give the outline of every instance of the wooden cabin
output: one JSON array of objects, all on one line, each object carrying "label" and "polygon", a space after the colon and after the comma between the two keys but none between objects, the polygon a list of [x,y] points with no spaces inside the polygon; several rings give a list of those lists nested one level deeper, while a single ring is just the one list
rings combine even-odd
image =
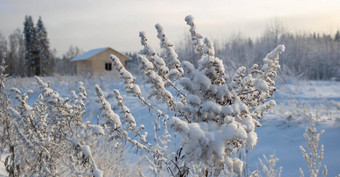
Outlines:
[{"label": "wooden cabin", "polygon": [[96,76],[100,75],[104,75],[111,74],[117,75],[117,73],[112,65],[111,60],[110,62],[109,56],[112,54],[116,55],[121,61],[124,67],[126,66],[126,61],[131,60],[126,56],[109,47],[107,47],[103,48],[93,49],[82,54],[70,60],[73,62],[76,62],[76,71],[77,75],[81,75],[85,76],[92,75],[90,76],[96,75]]}]

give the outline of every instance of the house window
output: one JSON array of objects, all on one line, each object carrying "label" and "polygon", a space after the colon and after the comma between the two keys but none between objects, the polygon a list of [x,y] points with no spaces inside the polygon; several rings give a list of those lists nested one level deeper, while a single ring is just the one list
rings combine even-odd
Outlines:
[{"label": "house window", "polygon": [[112,63],[105,63],[105,70],[110,71],[112,70]]}]

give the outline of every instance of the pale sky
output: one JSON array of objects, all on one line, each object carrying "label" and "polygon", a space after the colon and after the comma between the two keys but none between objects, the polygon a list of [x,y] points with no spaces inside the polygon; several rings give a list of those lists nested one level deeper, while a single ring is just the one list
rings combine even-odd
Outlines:
[{"label": "pale sky", "polygon": [[160,23],[171,41],[176,44],[182,40],[189,29],[184,20],[186,15],[194,15],[197,31],[205,37],[222,41],[226,40],[233,34],[238,33],[253,37],[259,36],[269,24],[275,20],[280,21],[290,32],[319,32],[334,33],[340,29],[340,0],[76,0],[0,0],[0,33],[6,37],[18,27],[22,30],[25,15],[31,15],[36,23],[40,15],[46,27],[52,48],[56,49],[59,57],[66,52],[70,45],[77,46],[85,51],[95,48],[99,48],[109,46],[121,52],[130,51],[137,51],[141,49],[140,40],[138,36],[139,31],[145,31],[154,48],[160,48],[154,25]]}]

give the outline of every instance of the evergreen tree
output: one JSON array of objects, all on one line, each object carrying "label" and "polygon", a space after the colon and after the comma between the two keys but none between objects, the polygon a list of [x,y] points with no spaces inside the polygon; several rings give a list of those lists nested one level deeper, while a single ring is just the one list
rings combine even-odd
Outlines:
[{"label": "evergreen tree", "polygon": [[42,75],[48,75],[52,73],[53,71],[53,59],[52,54],[49,48],[49,41],[47,37],[47,32],[42,20],[40,16],[39,19],[37,23],[36,31],[37,47],[37,48],[39,52],[39,61],[40,65],[38,66],[40,71],[38,72]]},{"label": "evergreen tree", "polygon": [[24,27],[25,47],[25,65],[27,68],[27,75],[30,76],[34,75],[38,75],[40,74],[39,63],[39,51],[37,48],[36,33],[33,21],[31,16],[25,16]]},{"label": "evergreen tree", "polygon": [[337,31],[335,35],[335,41],[340,41],[340,31]]}]

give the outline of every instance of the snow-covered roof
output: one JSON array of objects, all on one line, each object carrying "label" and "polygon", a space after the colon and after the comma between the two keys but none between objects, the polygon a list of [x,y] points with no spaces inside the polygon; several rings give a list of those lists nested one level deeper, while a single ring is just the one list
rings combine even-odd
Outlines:
[{"label": "snow-covered roof", "polygon": [[110,47],[107,47],[103,48],[93,49],[82,54],[76,57],[71,59],[71,61],[75,61],[86,60],[92,57],[105,50],[109,48]]}]

